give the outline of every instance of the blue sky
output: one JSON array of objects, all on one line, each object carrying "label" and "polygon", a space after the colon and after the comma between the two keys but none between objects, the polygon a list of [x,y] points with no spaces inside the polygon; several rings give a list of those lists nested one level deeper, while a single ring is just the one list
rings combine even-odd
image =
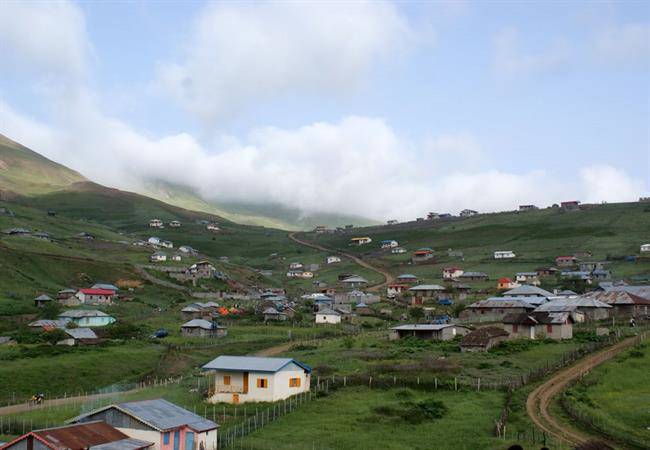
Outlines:
[{"label": "blue sky", "polygon": [[515,208],[518,203],[550,203],[573,197],[588,201],[630,201],[650,191],[650,5],[646,2],[467,2],[356,3],[46,2],[9,2],[0,7],[0,56],[10,64],[0,80],[0,131],[106,184],[137,190],[147,181],[158,178],[189,186],[208,199],[249,202],[272,201],[311,211],[346,212],[377,218],[407,218],[434,210],[495,210]]}]

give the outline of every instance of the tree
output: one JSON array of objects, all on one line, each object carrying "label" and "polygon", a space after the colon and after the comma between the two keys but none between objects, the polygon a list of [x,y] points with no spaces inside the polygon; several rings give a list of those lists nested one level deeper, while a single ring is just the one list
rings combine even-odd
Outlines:
[{"label": "tree", "polygon": [[424,316],[424,312],[422,308],[419,307],[409,308],[409,316],[414,320],[417,322],[421,320]]}]

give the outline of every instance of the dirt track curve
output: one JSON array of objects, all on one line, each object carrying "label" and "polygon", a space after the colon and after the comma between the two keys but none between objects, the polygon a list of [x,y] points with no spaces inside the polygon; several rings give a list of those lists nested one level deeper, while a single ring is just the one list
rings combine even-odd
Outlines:
[{"label": "dirt track curve", "polygon": [[529,394],[526,403],[526,410],[528,415],[537,426],[558,440],[573,445],[579,445],[592,439],[605,440],[599,435],[590,436],[585,432],[576,430],[552,416],[549,406],[554,397],[562,392],[569,383],[637,343],[642,336],[635,336],[622,341],[614,345],[584,358],[575,364],[557,373]]},{"label": "dirt track curve", "polygon": [[342,256],[352,260],[357,264],[363,267],[378,273],[384,277],[384,281],[378,284],[372,285],[367,288],[368,291],[377,291],[394,282],[394,276],[385,270],[374,266],[354,255],[341,251],[332,249],[297,238],[293,232],[288,234],[289,239],[301,245],[313,248],[319,250]]}]

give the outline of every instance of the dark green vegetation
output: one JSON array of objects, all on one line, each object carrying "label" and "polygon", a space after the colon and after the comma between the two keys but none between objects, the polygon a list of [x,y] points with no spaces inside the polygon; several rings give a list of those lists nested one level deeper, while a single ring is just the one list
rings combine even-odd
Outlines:
[{"label": "dark green vegetation", "polygon": [[644,448],[650,440],[650,431],[647,426],[650,421],[650,388],[648,384],[648,375],[650,371],[650,348],[647,344],[638,345],[592,371],[577,384],[567,391],[562,402],[566,412],[584,426],[592,427],[602,431],[619,442],[638,448]]}]

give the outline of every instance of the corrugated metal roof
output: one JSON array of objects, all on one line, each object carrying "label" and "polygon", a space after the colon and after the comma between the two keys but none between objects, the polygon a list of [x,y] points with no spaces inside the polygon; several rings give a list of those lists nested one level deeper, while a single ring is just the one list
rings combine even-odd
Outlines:
[{"label": "corrugated metal roof", "polygon": [[467,327],[451,324],[406,324],[389,328],[392,330],[417,331],[436,331],[451,327],[461,328],[465,328]]},{"label": "corrugated metal roof", "polygon": [[76,339],[97,339],[97,336],[93,330],[89,328],[69,328],[64,330],[68,335]]},{"label": "corrugated metal roof", "polygon": [[324,308],[320,310],[315,314],[326,315],[332,315],[339,316],[340,314],[336,311],[332,309],[328,308]]},{"label": "corrugated metal roof", "polygon": [[246,356],[230,356],[222,355],[201,367],[205,370],[247,371],[266,372],[270,372],[274,373],[278,371],[288,364],[292,362],[304,368],[307,372],[311,372],[311,368],[305,364],[293,359],[289,358],[256,357]]},{"label": "corrugated metal roof", "polygon": [[200,328],[208,330],[223,328],[207,320],[201,319],[193,319],[181,325],[182,328]]},{"label": "corrugated metal roof", "polygon": [[440,291],[445,290],[445,288],[439,285],[419,285],[413,287],[408,290],[411,291]]},{"label": "corrugated metal roof", "polygon": [[511,299],[501,298],[492,298],[490,299],[482,300],[467,306],[467,308],[519,308],[534,309],[533,305],[522,298]]},{"label": "corrugated metal roof", "polygon": [[368,283],[368,282],[365,278],[358,276],[351,276],[353,277],[349,277],[341,281],[343,283]]},{"label": "corrugated metal roof", "polygon": [[530,295],[536,295],[544,297],[551,297],[554,295],[550,292],[535,286],[529,285],[523,285],[516,288],[507,291],[503,294],[507,296]]},{"label": "corrugated metal roof", "polygon": [[611,308],[611,306],[605,303],[594,298],[586,297],[578,297],[576,298],[561,298],[553,300],[550,302],[554,305],[571,305],[575,306],[579,308]]},{"label": "corrugated metal roof", "polygon": [[89,447],[89,450],[136,450],[145,449],[151,447],[154,443],[136,439],[129,438],[117,441],[93,446]]},{"label": "corrugated metal roof", "polygon": [[219,427],[216,423],[191,412],[164,399],[157,399],[153,400],[149,400],[117,404],[119,409],[152,426],[160,430],[168,430],[177,428],[183,426],[187,426],[199,432],[211,430]]},{"label": "corrugated metal roof", "polygon": [[52,301],[52,298],[45,294],[43,294],[35,298],[35,301]]},{"label": "corrugated metal roof", "polygon": [[86,423],[69,425],[64,426],[33,431],[32,434],[36,436],[41,440],[48,443],[54,448],[63,450],[72,449],[81,449],[96,445],[127,439],[128,436],[110,425],[102,421],[95,421]]},{"label": "corrugated metal roof", "polygon": [[110,317],[109,315],[101,311],[97,310],[68,310],[58,315],[59,317],[66,318],[72,318],[93,317]]}]

